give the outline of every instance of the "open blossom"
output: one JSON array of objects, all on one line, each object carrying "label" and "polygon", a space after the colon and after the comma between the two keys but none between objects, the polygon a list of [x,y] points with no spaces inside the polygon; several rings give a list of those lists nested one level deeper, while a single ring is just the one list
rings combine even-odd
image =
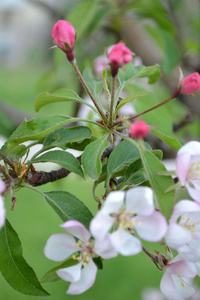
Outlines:
[{"label": "open blossom", "polygon": [[200,87],[200,74],[197,72],[194,73],[184,78],[179,84],[178,88],[180,88],[180,93],[183,94],[188,94],[195,93]]},{"label": "open blossom", "polygon": [[132,59],[132,53],[130,49],[126,47],[123,41],[112,46],[108,54],[108,59],[111,66],[111,73],[114,78],[117,75],[119,67],[121,67],[125,64],[129,63]]},{"label": "open blossom", "polygon": [[142,245],[139,239],[135,235],[136,232],[139,237],[147,241],[155,242],[161,240],[164,236],[167,230],[167,224],[165,219],[162,214],[156,211],[153,204],[153,192],[151,188],[147,187],[138,187],[129,189],[127,192],[121,191],[114,191],[109,194],[106,199],[103,206],[94,219],[90,222],[90,230],[93,236],[98,240],[103,242],[107,235],[114,249],[119,253],[125,256],[133,255],[139,253],[142,249]]},{"label": "open blossom", "polygon": [[[56,271],[57,275],[64,280],[71,282],[71,283],[67,291],[68,294],[72,294],[74,295],[82,293],[91,287],[96,279],[97,267],[92,258],[97,254],[105,259],[114,257],[118,254],[111,246],[107,238],[102,244],[98,243],[91,239],[91,234],[80,222],[76,221],[68,221],[61,225],[70,235],[66,234],[56,234],[51,236],[48,240],[44,250],[46,257],[52,260],[57,261],[61,261],[67,258],[75,252],[80,252],[77,256],[73,255],[72,258],[78,261],[78,263],[72,266],[66,268],[62,268]],[[77,242],[73,236],[74,236],[79,240]]]},{"label": "open blossom", "polygon": [[192,141],[186,144],[178,151],[176,159],[176,172],[180,180],[182,185],[186,187],[191,197],[195,200],[199,202],[200,202],[200,142],[194,141]]},{"label": "open blossom", "polygon": [[134,139],[142,138],[146,137],[149,132],[149,127],[145,121],[141,120],[142,121],[139,121],[132,123],[129,129],[129,133],[131,137],[136,138]]},{"label": "open blossom", "polygon": [[167,233],[165,237],[166,244],[170,247],[177,250],[180,255],[185,259],[189,261],[195,262],[200,260],[200,206],[198,203],[188,200],[182,200],[175,205],[173,209],[172,215],[170,219]]},{"label": "open blossom", "polygon": [[194,264],[190,262],[188,262],[184,260],[178,255],[170,261],[168,261],[165,267],[165,272],[161,280],[160,287],[161,290],[164,295],[167,299],[174,300],[182,300],[186,298],[191,297],[195,292],[194,288],[188,283],[190,279],[195,277],[197,273]]},{"label": "open blossom", "polygon": [[3,227],[3,226],[5,222],[5,217],[6,213],[4,204],[4,200],[1,195],[4,193],[6,187],[4,182],[0,177],[0,228]]},{"label": "open blossom", "polygon": [[76,32],[73,26],[67,21],[63,20],[59,20],[53,27],[52,31],[51,33],[53,37],[55,42],[60,49],[65,52],[69,61],[73,61],[74,60],[74,56],[73,51],[76,40]]}]

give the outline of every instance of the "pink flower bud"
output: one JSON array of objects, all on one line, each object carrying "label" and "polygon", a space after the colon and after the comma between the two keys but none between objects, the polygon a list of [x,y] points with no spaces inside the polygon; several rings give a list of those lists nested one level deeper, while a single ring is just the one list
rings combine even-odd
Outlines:
[{"label": "pink flower bud", "polygon": [[122,42],[118,43],[113,46],[112,47],[108,54],[108,59],[110,63],[111,67],[111,73],[113,77],[117,75],[118,71],[118,68],[123,66],[125,64],[129,63],[132,59],[132,53],[130,49],[126,47],[124,43]]},{"label": "pink flower bud", "polygon": [[60,49],[65,52],[69,61],[73,61],[74,59],[74,55],[73,51],[76,39],[76,32],[73,26],[67,21],[63,20],[59,20],[53,27],[52,31],[51,33],[53,37],[55,42]]},{"label": "pink flower bud", "polygon": [[197,72],[194,73],[184,78],[179,84],[178,88],[180,88],[180,93],[183,94],[190,94],[196,92],[200,87],[200,74]]},{"label": "pink flower bud", "polygon": [[129,129],[129,133],[131,137],[136,138],[134,139],[142,138],[146,137],[149,132],[149,127],[145,121],[142,120],[134,123],[133,122]]}]

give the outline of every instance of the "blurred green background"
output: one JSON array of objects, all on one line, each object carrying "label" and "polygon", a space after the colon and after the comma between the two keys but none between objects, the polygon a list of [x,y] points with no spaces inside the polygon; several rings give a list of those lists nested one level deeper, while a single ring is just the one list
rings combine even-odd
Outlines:
[{"label": "blurred green background", "polygon": [[[58,19],[66,19],[72,23],[77,30],[78,36],[75,52],[80,69],[93,68],[93,61],[95,57],[103,54],[105,46],[109,46],[122,40],[136,55],[140,57],[146,66],[160,63],[163,77],[153,89],[156,98],[161,101],[170,95],[177,85],[178,79],[177,65],[181,66],[185,75],[200,71],[200,43],[199,36],[200,26],[199,21],[200,13],[199,0],[153,0],[119,0],[73,1],[61,0],[57,1],[27,0],[9,1],[1,0],[0,7],[0,134],[2,138],[8,137],[20,122],[26,117],[41,116],[55,114],[76,114],[77,108],[71,103],[62,103],[49,105],[36,114],[34,110],[34,101],[38,94],[44,91],[52,92],[60,88],[75,89],[77,93],[83,96],[84,92],[73,71],[62,52],[57,49],[48,50],[52,45],[52,38],[50,33],[53,25]],[[144,253],[131,257],[119,257],[104,262],[104,270],[99,271],[94,286],[83,295],[71,296],[65,294],[69,284],[61,280],[55,283],[43,285],[51,295],[48,299],[94,299],[137,300],[141,299],[141,291],[146,287],[158,287],[162,275]],[[6,200],[7,216],[12,225],[18,233],[22,243],[25,259],[34,269],[40,279],[45,272],[56,265],[44,256],[43,249],[47,240],[52,233],[64,232],[58,226],[62,223],[42,197],[31,190],[25,189],[17,192],[17,202],[14,211],[10,211],[11,206],[10,197]],[[200,113],[199,92],[196,97],[184,96],[168,104],[167,108],[176,124],[190,112],[194,122],[182,128],[176,133],[182,140],[187,141],[193,139],[199,140],[200,132],[199,119]],[[55,183],[40,187],[44,191],[59,190],[66,190],[76,195],[95,213],[97,209],[91,193],[92,184],[90,180],[85,181],[71,174],[70,176]],[[0,276],[0,299],[30,299],[34,297],[20,294],[13,290]],[[145,243],[146,248],[150,251],[161,249],[164,254],[164,249],[158,244]],[[169,158],[175,154],[164,149]],[[155,125],[153,120],[148,120],[150,125]]]}]

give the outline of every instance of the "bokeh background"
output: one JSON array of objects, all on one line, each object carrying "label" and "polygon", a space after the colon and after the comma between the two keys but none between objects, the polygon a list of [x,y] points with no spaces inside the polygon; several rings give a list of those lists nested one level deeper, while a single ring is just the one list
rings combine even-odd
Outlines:
[{"label": "bokeh background", "polygon": [[[79,108],[71,103],[62,103],[52,104],[41,109],[39,113],[34,112],[34,102],[38,94],[44,91],[52,92],[61,88],[74,89],[79,95],[84,96],[84,92],[64,54],[57,49],[49,49],[52,45],[51,29],[58,19],[65,19],[71,22],[77,31],[77,41],[75,52],[78,64],[81,70],[88,68],[94,71],[93,62],[96,57],[103,54],[105,48],[122,40],[136,55],[140,57],[144,65],[160,64],[163,77],[152,89],[156,98],[161,101],[170,96],[177,85],[179,78],[178,65],[186,76],[194,72],[200,72],[200,0],[194,0],[96,0],[0,0],[0,128],[1,144],[25,118],[29,119],[35,116],[42,116],[56,114],[76,115]],[[104,270],[99,271],[95,285],[83,295],[77,296],[70,296],[65,294],[68,284],[63,281],[43,285],[51,294],[48,299],[89,299],[146,300],[142,295],[142,290],[147,287],[158,287],[162,274],[145,255],[142,253],[134,257],[119,257],[104,262]],[[24,256],[28,262],[35,270],[39,278],[55,264],[45,258],[43,251],[46,241],[51,234],[61,232],[59,226],[61,222],[42,197],[29,190],[20,190],[17,194],[17,204],[13,213],[10,209],[11,205],[9,197],[6,201],[8,219],[19,235],[24,249]],[[197,92],[196,97],[185,95],[166,105],[174,124],[172,131],[185,142],[193,139],[200,140],[200,92]],[[92,185],[91,180],[85,181],[71,174],[70,176],[55,183],[47,185],[41,188],[46,191],[62,189],[73,193],[88,205],[92,212],[96,213],[96,205],[93,200],[91,191]],[[30,299],[35,297],[22,295],[15,291],[0,276],[0,299]],[[165,158],[173,158],[175,153],[157,141],[151,140],[152,144],[156,147],[163,148]],[[152,245],[147,243],[146,246],[149,251],[163,249],[159,244]],[[148,119],[149,125],[157,125],[154,120]],[[46,170],[50,167],[45,165]]]}]

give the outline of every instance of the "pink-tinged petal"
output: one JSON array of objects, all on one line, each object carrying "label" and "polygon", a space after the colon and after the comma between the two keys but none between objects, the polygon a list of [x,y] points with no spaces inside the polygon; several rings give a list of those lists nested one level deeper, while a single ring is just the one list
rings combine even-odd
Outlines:
[{"label": "pink-tinged petal", "polygon": [[174,206],[171,219],[169,220],[173,220],[176,221],[179,216],[186,212],[199,211],[200,211],[200,205],[197,203],[193,201],[187,200],[181,200]]},{"label": "pink-tinged petal", "polygon": [[170,273],[165,272],[161,280],[160,287],[161,291],[166,298],[169,299],[174,300],[179,299],[183,300],[183,298],[179,296],[173,281]]},{"label": "pink-tinged petal", "polygon": [[141,215],[148,215],[152,214],[154,210],[153,197],[153,192],[151,188],[147,187],[136,187],[129,189],[126,193],[126,198],[125,203],[126,209],[130,212],[132,212]]},{"label": "pink-tinged petal", "polygon": [[103,241],[97,240],[95,240],[95,246],[93,250],[96,254],[100,255],[103,259],[107,259],[115,257],[118,255],[117,251],[114,249],[110,241],[110,238],[109,240],[107,235]]},{"label": "pink-tinged petal", "polygon": [[92,219],[92,220],[90,223],[90,231],[92,234],[92,236],[101,241],[103,241],[105,238],[107,234],[111,228],[114,222],[115,222],[115,218],[112,217],[108,215],[102,215],[100,210],[99,214],[98,212],[96,216],[96,217]]},{"label": "pink-tinged petal", "polygon": [[188,231],[179,225],[174,222],[171,222],[168,228],[168,230],[165,237],[166,244],[174,249],[178,249],[179,247],[183,246],[187,243],[192,239],[192,235],[191,232]]},{"label": "pink-tinged petal", "polygon": [[0,228],[4,226],[5,220],[6,211],[5,210],[4,201],[2,197],[0,195]]},{"label": "pink-tinged petal", "polygon": [[3,194],[5,192],[6,188],[5,182],[1,179],[1,176],[0,178],[0,194]]},{"label": "pink-tinged petal", "polygon": [[200,189],[193,188],[191,187],[187,184],[186,187],[188,191],[188,192],[193,199],[199,203],[200,203]]},{"label": "pink-tinged petal", "polygon": [[192,296],[195,292],[194,288],[193,288],[187,283],[188,282],[184,280],[184,278],[179,277],[176,275],[171,275],[176,289],[178,294],[181,298],[182,299],[187,298]]},{"label": "pink-tinged petal", "polygon": [[61,261],[67,258],[73,253],[77,251],[77,248],[75,248],[76,242],[74,238],[73,237],[66,234],[54,234],[56,235],[52,235],[48,240],[44,249],[44,253],[46,257],[52,260],[57,261]]},{"label": "pink-tinged petal", "polygon": [[169,274],[174,274],[185,277],[186,278],[194,278],[196,275],[196,269],[194,263],[189,262],[181,258],[181,256],[176,256],[168,266],[166,272],[171,273]]},{"label": "pink-tinged petal", "polygon": [[119,212],[120,209],[124,202],[125,194],[125,192],[121,191],[112,191],[114,192],[110,192],[106,198],[104,203],[103,206],[100,211],[102,215],[109,215],[111,213],[115,213]]},{"label": "pink-tinged petal", "polygon": [[167,224],[166,220],[162,214],[156,211],[154,213],[149,216],[138,216],[134,219],[135,223],[134,228],[136,229],[137,233],[140,237],[141,238],[147,241],[156,242],[161,240],[165,235],[167,231]]},{"label": "pink-tinged petal", "polygon": [[185,185],[187,180],[187,174],[189,170],[191,161],[191,157],[190,153],[186,152],[182,152],[184,153],[178,153],[177,157],[176,158],[176,172],[182,184]]},{"label": "pink-tinged petal", "polygon": [[81,272],[82,264],[81,262],[77,264],[69,267],[60,269],[56,271],[57,275],[62,279],[66,281],[72,282],[76,282],[80,280],[81,276]]},{"label": "pink-tinged petal", "polygon": [[90,239],[91,235],[89,231],[87,230],[83,224],[77,221],[70,220],[61,225],[67,232],[81,240],[81,241],[86,242]]},{"label": "pink-tinged petal", "polygon": [[119,228],[119,229],[111,234],[110,235],[109,237],[112,245],[118,253],[125,256],[129,256],[137,254],[142,251],[142,246],[140,240],[136,237],[132,235],[128,232],[122,228]]},{"label": "pink-tinged petal", "polygon": [[200,151],[200,142],[194,141],[190,141],[192,142],[189,142],[179,149],[181,150],[178,151],[178,155],[180,152],[180,154],[185,152],[190,154],[191,155],[199,155]]},{"label": "pink-tinged petal", "polygon": [[96,278],[97,271],[97,267],[92,260],[90,260],[87,266],[82,269],[81,272],[81,278],[77,281],[73,283],[70,285],[68,291],[67,289],[67,294],[76,295],[80,294],[84,292],[90,288],[94,283]]}]

